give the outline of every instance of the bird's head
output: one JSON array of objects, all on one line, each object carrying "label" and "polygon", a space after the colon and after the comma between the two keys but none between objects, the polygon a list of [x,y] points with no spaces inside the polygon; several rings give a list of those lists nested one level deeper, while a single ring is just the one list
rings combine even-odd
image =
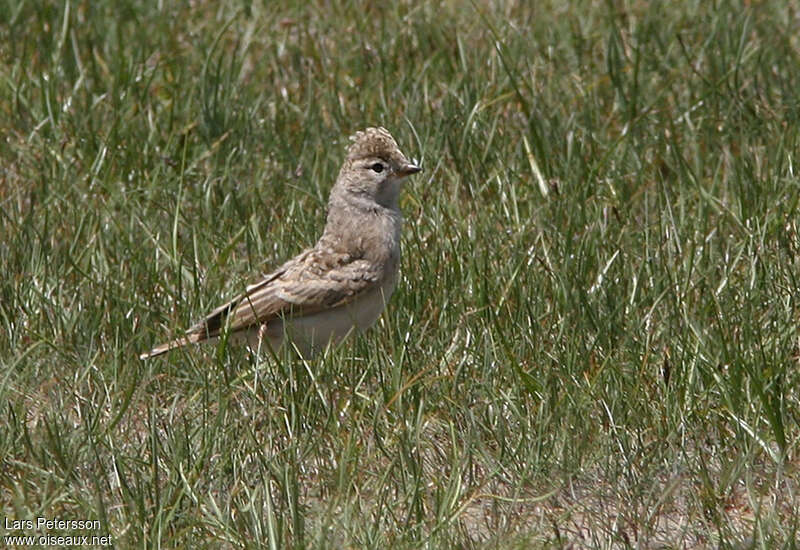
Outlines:
[{"label": "bird's head", "polygon": [[400,150],[395,140],[387,130],[381,127],[371,127],[357,133],[350,138],[352,142],[348,149],[346,158],[337,180],[336,191],[362,198],[370,199],[382,206],[389,208],[395,208],[404,178],[421,171],[418,165],[410,161]]}]

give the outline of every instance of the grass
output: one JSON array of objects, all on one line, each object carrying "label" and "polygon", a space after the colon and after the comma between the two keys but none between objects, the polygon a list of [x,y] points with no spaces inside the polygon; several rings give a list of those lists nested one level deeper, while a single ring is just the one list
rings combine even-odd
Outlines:
[{"label": "grass", "polygon": [[[5,2],[0,5],[0,360],[0,506],[7,521],[40,517],[100,520],[91,534],[110,534],[116,547],[194,548],[795,548],[800,538],[798,344],[800,77],[799,13],[791,2],[396,2],[366,7],[361,4],[123,2]],[[377,327],[312,363],[257,358],[231,346],[195,348],[143,363],[136,356],[167,335],[174,335],[257,277],[314,241],[323,227],[325,200],[342,158],[347,134],[376,123],[388,126],[408,155],[422,159],[426,171],[411,182],[402,202],[406,217],[401,284]],[[34,528],[4,534],[47,534]]]}]

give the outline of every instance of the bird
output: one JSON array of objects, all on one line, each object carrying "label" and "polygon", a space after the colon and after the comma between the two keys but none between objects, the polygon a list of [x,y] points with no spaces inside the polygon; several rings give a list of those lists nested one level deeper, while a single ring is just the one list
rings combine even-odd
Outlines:
[{"label": "bird", "polygon": [[396,287],[400,260],[400,239],[403,220],[398,201],[406,178],[421,171],[421,167],[403,154],[393,136],[384,127],[369,127],[351,136],[346,156],[330,193],[324,230],[316,243],[245,289],[243,293],[217,308],[179,337],[163,343],[140,355],[141,360],[149,359],[192,344],[215,341],[225,333],[229,342],[245,342],[251,350],[263,352],[270,348],[275,354],[288,342],[302,358],[312,358],[328,345],[339,343],[351,333],[365,330],[376,322]]}]

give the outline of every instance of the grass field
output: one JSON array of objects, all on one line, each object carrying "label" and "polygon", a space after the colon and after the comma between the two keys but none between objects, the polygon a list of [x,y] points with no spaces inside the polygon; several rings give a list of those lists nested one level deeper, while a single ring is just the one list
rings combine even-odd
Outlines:
[{"label": "grass field", "polygon": [[[9,1],[0,3],[0,507],[5,535],[110,535],[116,548],[796,548],[800,539],[800,338],[798,331],[800,276],[800,11],[793,2],[490,1],[296,2]],[[385,125],[426,171],[412,179],[401,202],[406,217],[401,282],[377,326],[313,362],[255,357],[225,345],[192,348],[144,363],[136,356],[182,329],[317,238],[323,227],[326,201],[350,134],[368,125]],[[9,528],[9,522],[39,518],[100,521],[90,529]]]}]

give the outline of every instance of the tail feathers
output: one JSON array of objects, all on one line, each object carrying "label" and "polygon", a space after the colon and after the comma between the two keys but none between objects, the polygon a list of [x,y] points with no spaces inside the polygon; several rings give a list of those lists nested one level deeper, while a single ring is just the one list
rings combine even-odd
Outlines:
[{"label": "tail feathers", "polygon": [[159,356],[181,347],[199,342],[203,339],[200,334],[195,333],[158,345],[148,352],[142,353],[139,357],[141,361]]}]

